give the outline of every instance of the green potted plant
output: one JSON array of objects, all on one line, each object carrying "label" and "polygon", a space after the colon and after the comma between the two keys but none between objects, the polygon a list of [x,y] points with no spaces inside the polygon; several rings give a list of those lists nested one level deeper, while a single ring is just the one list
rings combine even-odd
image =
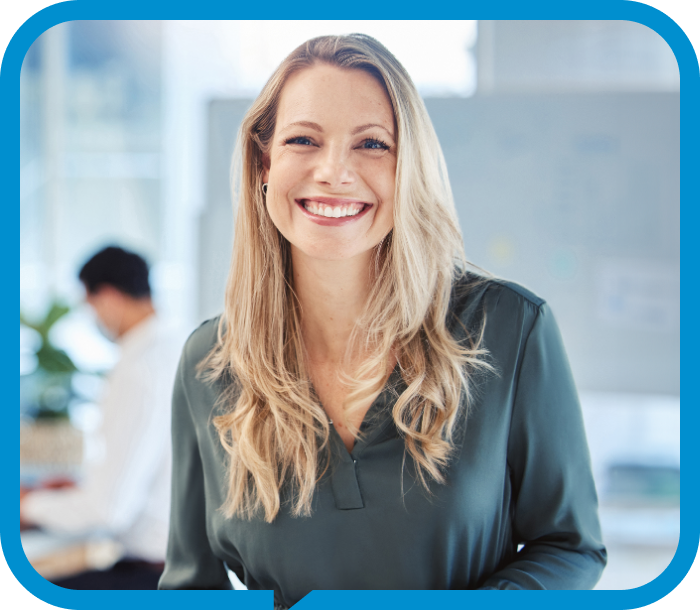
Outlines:
[{"label": "green potted plant", "polygon": [[69,307],[54,301],[43,319],[38,321],[30,321],[20,311],[20,324],[36,331],[41,339],[41,343],[35,354],[37,362],[36,370],[31,374],[34,378],[33,382],[36,392],[32,402],[34,403],[33,416],[37,419],[66,419],[68,415],[68,406],[71,396],[71,379],[77,368],[65,351],[55,348],[50,339],[50,332],[54,325],[70,311]]},{"label": "green potted plant", "polygon": [[20,311],[20,324],[34,330],[40,339],[34,352],[36,367],[31,373],[21,377],[21,401],[29,418],[23,422],[20,431],[20,460],[25,465],[40,465],[48,467],[72,468],[82,461],[82,434],[70,425],[68,406],[75,395],[72,386],[72,377],[78,370],[69,356],[51,342],[50,333],[55,324],[69,312],[71,308],[55,300],[50,306],[42,320],[30,320]]}]

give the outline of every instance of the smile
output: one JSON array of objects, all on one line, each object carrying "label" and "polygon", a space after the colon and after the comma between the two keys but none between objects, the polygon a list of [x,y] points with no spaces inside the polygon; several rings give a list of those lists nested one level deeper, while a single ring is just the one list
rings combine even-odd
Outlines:
[{"label": "smile", "polygon": [[299,199],[295,201],[306,217],[318,224],[325,225],[342,225],[356,220],[364,216],[367,211],[372,208],[372,204],[355,200],[340,199],[334,198],[319,198],[317,199]]},{"label": "smile", "polygon": [[304,208],[309,212],[318,216],[321,216],[329,218],[339,218],[343,217],[354,216],[360,213],[364,207],[364,203],[353,203],[333,206],[321,203],[311,200],[302,200]]}]

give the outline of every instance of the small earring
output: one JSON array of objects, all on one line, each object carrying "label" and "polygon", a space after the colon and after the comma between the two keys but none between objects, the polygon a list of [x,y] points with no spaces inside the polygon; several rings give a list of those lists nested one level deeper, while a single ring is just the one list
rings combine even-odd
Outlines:
[{"label": "small earring", "polygon": [[262,186],[262,191],[265,196],[267,193],[268,187],[268,183],[263,183]]}]

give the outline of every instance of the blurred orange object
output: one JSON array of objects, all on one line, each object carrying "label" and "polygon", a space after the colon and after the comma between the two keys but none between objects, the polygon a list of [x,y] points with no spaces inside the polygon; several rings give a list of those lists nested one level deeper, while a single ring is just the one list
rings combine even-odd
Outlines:
[{"label": "blurred orange object", "polygon": [[65,477],[56,477],[47,480],[41,483],[40,488],[45,489],[52,489],[71,488],[76,486],[76,482],[72,479]]}]

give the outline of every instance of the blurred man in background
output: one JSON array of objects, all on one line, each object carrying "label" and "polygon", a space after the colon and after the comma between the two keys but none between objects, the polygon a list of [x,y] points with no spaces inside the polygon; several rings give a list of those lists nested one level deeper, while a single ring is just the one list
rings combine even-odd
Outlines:
[{"label": "blurred man in background", "polygon": [[85,572],[53,583],[72,589],[156,589],[166,551],[169,511],[171,457],[170,436],[170,403],[177,361],[183,342],[182,335],[165,329],[157,317],[151,298],[147,263],[138,255],[117,247],[107,247],[96,254],[80,269],[79,278],[86,289],[86,301],[92,308],[104,332],[120,346],[120,359],[107,378],[107,389],[101,402],[102,418],[100,433],[104,451],[101,460],[85,465],[85,473],[78,486],[37,490],[21,493],[20,515],[23,526],[31,525],[59,534],[81,536],[107,536],[119,543],[123,551],[122,559],[109,570]]}]

